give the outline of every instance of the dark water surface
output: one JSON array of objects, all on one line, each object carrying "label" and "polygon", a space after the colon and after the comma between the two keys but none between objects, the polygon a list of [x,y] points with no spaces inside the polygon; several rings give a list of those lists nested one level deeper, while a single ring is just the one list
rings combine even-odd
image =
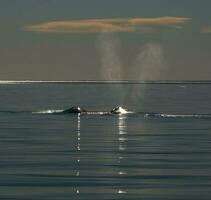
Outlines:
[{"label": "dark water surface", "polygon": [[[67,84],[28,83],[23,84],[0,84],[0,200],[62,200],[77,199],[95,200],[125,199],[164,200],[171,199],[202,200],[211,198],[211,84],[93,84]],[[136,112],[141,112],[146,114],[110,115],[78,115],[70,114],[64,115],[46,114],[45,111],[63,110],[74,105],[80,105],[91,111],[108,111],[117,105],[123,105]],[[150,113],[157,113],[151,116]]]}]

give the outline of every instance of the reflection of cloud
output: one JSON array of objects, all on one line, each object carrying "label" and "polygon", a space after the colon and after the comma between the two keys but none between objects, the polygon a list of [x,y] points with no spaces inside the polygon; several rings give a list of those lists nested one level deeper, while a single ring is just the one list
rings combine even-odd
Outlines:
[{"label": "reflection of cloud", "polygon": [[202,31],[204,33],[211,33],[211,26],[207,26],[209,27],[205,27]]},{"label": "reflection of cloud", "polygon": [[53,21],[35,25],[30,25],[23,28],[27,31],[44,32],[65,33],[87,33],[110,32],[131,32],[149,30],[156,30],[162,27],[183,28],[184,24],[190,20],[190,18],[181,17],[177,17],[165,16],[167,17],[149,18],[122,18],[100,19],[88,19],[80,20],[58,21]]}]

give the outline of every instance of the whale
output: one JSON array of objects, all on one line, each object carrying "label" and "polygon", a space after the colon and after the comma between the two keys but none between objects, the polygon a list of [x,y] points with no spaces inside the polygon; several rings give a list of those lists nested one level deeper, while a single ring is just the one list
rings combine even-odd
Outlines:
[{"label": "whale", "polygon": [[77,114],[82,113],[86,113],[87,111],[85,109],[78,106],[74,106],[70,108],[63,111],[62,113],[64,114],[73,113]]},{"label": "whale", "polygon": [[85,114],[125,114],[132,113],[131,111],[127,111],[129,110],[120,106],[118,106],[109,111],[104,112],[100,111],[88,111],[85,109],[78,106],[74,106],[70,108],[63,111],[62,113],[65,114],[73,113],[74,114],[82,114],[80,113]]}]

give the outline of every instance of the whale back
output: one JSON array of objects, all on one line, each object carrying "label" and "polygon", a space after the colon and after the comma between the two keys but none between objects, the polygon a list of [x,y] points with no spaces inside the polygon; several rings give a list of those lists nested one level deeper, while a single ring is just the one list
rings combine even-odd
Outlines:
[{"label": "whale back", "polygon": [[88,112],[86,110],[78,106],[73,106],[75,107],[72,107],[68,109],[63,111],[63,113],[77,113]]}]

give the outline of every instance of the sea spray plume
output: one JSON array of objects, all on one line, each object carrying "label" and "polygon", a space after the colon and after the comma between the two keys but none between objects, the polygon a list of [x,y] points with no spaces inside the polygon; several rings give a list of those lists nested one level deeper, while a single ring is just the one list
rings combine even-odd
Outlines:
[{"label": "sea spray plume", "polygon": [[[136,75],[136,79],[140,81],[156,80],[160,79],[163,73],[163,71],[166,65],[165,65],[163,53],[163,49],[161,45],[156,43],[149,43],[141,47],[140,51],[136,59],[135,60],[135,64],[133,69],[133,73]],[[138,85],[133,88],[131,96],[133,100],[139,100],[144,97],[144,93],[145,87],[144,85],[140,86],[141,85]]]}]

